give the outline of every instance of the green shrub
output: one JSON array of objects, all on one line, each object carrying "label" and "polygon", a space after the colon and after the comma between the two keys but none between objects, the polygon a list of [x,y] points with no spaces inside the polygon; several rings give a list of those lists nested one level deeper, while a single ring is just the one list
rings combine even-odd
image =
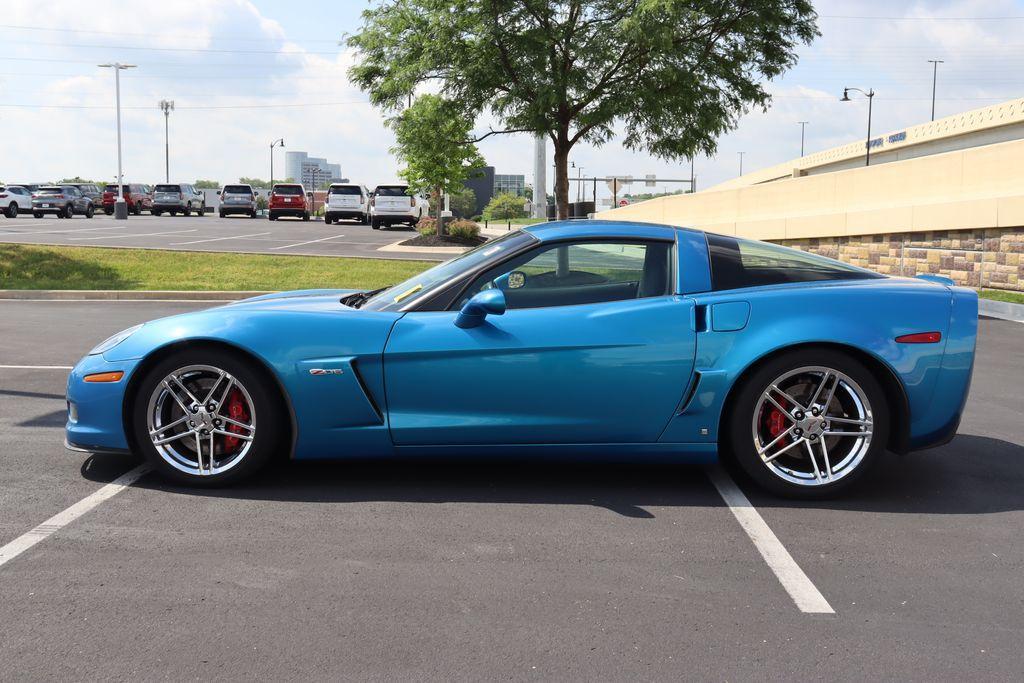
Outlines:
[{"label": "green shrub", "polygon": [[509,193],[502,193],[493,197],[483,211],[483,217],[490,221],[506,220],[525,217],[525,198]]},{"label": "green shrub", "polygon": [[480,227],[477,223],[467,220],[455,220],[447,224],[447,233],[454,237],[469,240],[480,238]]},{"label": "green shrub", "polygon": [[422,236],[428,236],[435,235],[437,231],[436,228],[436,218],[429,216],[422,216],[416,225],[416,229]]}]

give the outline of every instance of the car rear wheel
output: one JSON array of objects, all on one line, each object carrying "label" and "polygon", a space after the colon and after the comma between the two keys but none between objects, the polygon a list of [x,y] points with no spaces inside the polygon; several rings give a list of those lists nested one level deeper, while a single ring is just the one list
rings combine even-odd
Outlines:
[{"label": "car rear wheel", "polygon": [[39,219],[43,217],[43,214],[39,212],[33,212],[33,217]]},{"label": "car rear wheel", "polygon": [[790,497],[817,498],[832,496],[848,488],[863,477],[884,451],[889,431],[889,412],[882,388],[871,372],[855,359],[843,353],[827,349],[812,349],[783,354],[764,363],[742,386],[728,416],[726,442],[737,464],[758,484],[774,493]]},{"label": "car rear wheel", "polygon": [[162,214],[162,210],[158,209],[154,209],[150,211],[153,216],[159,216]]},{"label": "car rear wheel", "polygon": [[250,475],[264,465],[279,448],[286,432],[281,417],[284,413],[281,402],[268,381],[247,362],[221,349],[186,349],[166,358],[148,372],[140,385],[132,411],[132,424],[135,441],[153,467],[166,478],[193,486],[212,486],[223,485]]},{"label": "car rear wheel", "polygon": [[252,210],[249,215],[250,219],[254,219],[257,218],[257,212],[256,210]]},{"label": "car rear wheel", "polygon": [[310,219],[310,215],[307,211],[306,213],[303,213],[302,218],[303,221],[309,221]]},{"label": "car rear wheel", "polygon": [[188,204],[183,210],[182,212],[184,216],[190,216],[191,212],[191,204]]},{"label": "car rear wheel", "polygon": [[268,219],[271,221],[276,221],[277,219],[277,215],[272,212],[268,212]]},{"label": "car rear wheel", "polygon": [[141,214],[142,210],[142,206],[141,202],[138,202],[134,204],[133,209],[133,213],[137,216]]},{"label": "car rear wheel", "polygon": [[9,218],[16,218],[18,214],[18,206],[15,202],[11,202],[5,211],[5,215]]},{"label": "car rear wheel", "polygon": [[74,208],[72,204],[67,204],[64,209],[63,213],[63,217],[68,218],[68,219],[73,218],[74,212]]},{"label": "car rear wheel", "polygon": [[90,204],[87,208],[85,214],[86,218],[90,219],[93,218],[95,212],[92,204]]}]

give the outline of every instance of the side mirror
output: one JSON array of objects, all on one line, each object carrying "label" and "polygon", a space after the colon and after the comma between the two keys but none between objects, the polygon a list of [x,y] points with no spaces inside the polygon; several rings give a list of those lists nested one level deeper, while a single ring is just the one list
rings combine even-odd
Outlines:
[{"label": "side mirror", "polygon": [[506,310],[506,303],[504,293],[498,289],[492,289],[479,292],[466,302],[460,311],[455,321],[455,326],[466,329],[478,326],[484,322],[487,315],[503,315]]}]

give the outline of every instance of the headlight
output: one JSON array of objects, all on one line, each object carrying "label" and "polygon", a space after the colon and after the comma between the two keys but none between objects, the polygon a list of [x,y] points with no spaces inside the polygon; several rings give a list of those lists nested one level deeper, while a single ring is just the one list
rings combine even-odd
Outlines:
[{"label": "headlight", "polygon": [[90,351],[88,355],[95,355],[104,353],[112,349],[121,343],[142,327],[143,323],[122,331],[110,337],[99,344]]}]

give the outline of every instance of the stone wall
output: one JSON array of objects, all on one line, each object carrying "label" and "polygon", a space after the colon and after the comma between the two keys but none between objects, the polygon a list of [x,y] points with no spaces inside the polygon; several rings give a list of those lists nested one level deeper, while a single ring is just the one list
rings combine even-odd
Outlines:
[{"label": "stone wall", "polygon": [[886,274],[912,276],[919,274],[936,274],[949,277],[959,284],[972,287],[1024,291],[1024,228],[1010,228],[937,231],[791,240],[771,240],[776,243],[816,253]]}]

